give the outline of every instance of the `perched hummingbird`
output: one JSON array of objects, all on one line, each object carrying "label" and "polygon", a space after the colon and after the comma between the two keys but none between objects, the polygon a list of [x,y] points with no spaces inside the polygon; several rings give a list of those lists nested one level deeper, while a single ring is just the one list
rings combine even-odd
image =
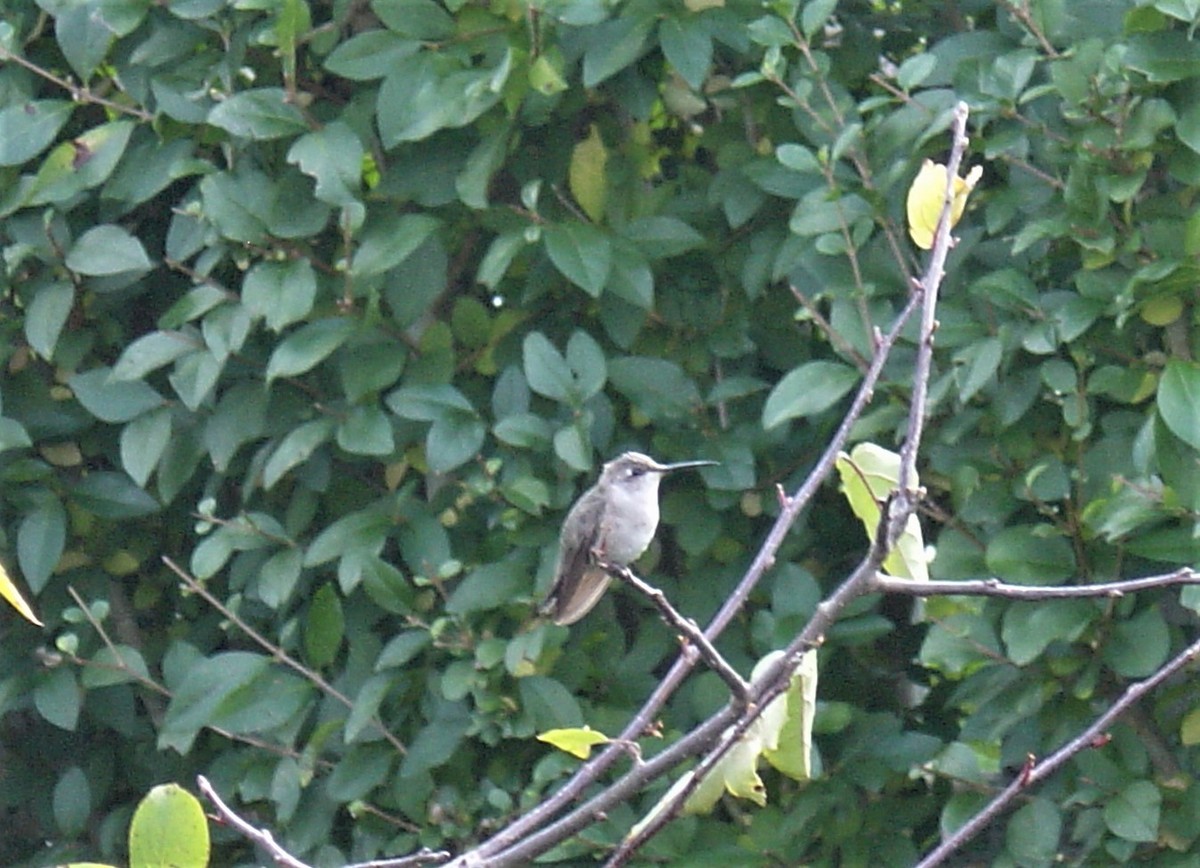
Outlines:
[{"label": "perched hummingbird", "polygon": [[597,603],[612,577],[597,565],[598,561],[624,567],[638,559],[650,544],[659,522],[658,488],[664,474],[678,470],[717,464],[712,461],[690,461],[664,465],[641,453],[626,452],[604,465],[597,483],[583,494],[569,511],[562,528],[554,583],[538,612],[551,616],[556,624],[568,625],[582,618]]}]

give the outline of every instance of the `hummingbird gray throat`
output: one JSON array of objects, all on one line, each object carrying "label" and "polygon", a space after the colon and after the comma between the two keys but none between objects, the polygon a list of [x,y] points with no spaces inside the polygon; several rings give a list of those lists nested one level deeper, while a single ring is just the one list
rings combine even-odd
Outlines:
[{"label": "hummingbird gray throat", "polygon": [[555,624],[568,625],[580,620],[598,601],[613,577],[598,564],[603,563],[624,567],[637,560],[649,546],[659,523],[658,490],[663,476],[674,471],[717,464],[713,461],[690,461],[662,464],[642,453],[626,452],[604,465],[597,482],[582,495],[569,510],[561,531],[554,582],[538,613],[551,616]]}]

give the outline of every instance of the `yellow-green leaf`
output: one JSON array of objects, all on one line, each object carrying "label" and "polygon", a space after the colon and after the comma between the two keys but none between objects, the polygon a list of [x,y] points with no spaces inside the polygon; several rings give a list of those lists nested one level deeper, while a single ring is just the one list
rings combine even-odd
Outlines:
[{"label": "yellow-green leaf", "polygon": [[[841,480],[841,488],[855,514],[863,523],[869,539],[873,542],[880,519],[882,502],[897,488],[901,456],[872,443],[860,443],[848,454],[840,453],[836,464]],[[910,516],[895,548],[884,561],[883,571],[895,577],[928,580],[928,561],[919,520],[915,514]],[[919,480],[913,478],[913,485],[919,485]]]},{"label": "yellow-green leaf", "polygon": [[583,210],[593,222],[601,222],[603,218],[607,191],[606,168],[608,152],[597,126],[592,123],[587,137],[576,144],[572,152],[568,180],[570,191]]},{"label": "yellow-green leaf", "polygon": [[581,728],[567,728],[551,729],[537,735],[538,740],[551,745],[585,761],[590,755],[591,749],[595,746],[608,743],[610,739],[602,733],[585,726]]},{"label": "yellow-green leaf", "polygon": [[210,845],[207,821],[202,807],[196,798],[177,784],[165,784],[153,788],[141,801],[133,816],[129,834],[130,868],[158,868],[169,865],[178,868],[206,868],[209,859]]},{"label": "yellow-green leaf", "polygon": [[1200,708],[1194,708],[1184,717],[1180,727],[1182,745],[1189,746],[1200,744]]},{"label": "yellow-green leaf", "polygon": [[26,602],[9,576],[4,566],[0,563],[0,595],[6,600],[26,619],[37,626],[43,626],[42,622],[35,615],[30,605]]},{"label": "yellow-green leaf", "polygon": [[[773,744],[764,739],[764,757],[777,770],[797,780],[804,780],[812,777],[811,749],[813,721],[815,717],[816,697],[818,677],[816,651],[811,650],[806,652],[786,694],[773,702],[772,706],[782,702],[783,710],[783,720],[775,735]],[[764,714],[764,719],[771,710],[770,706]]]}]

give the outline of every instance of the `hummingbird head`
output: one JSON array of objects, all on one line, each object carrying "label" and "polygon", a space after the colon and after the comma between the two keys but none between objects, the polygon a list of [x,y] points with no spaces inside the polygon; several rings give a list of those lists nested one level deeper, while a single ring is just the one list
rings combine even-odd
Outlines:
[{"label": "hummingbird head", "polygon": [[661,464],[645,454],[630,451],[622,454],[604,465],[601,475],[601,484],[608,486],[615,486],[634,491],[656,491],[663,475],[679,470],[695,467],[714,465],[718,462],[703,460]]}]

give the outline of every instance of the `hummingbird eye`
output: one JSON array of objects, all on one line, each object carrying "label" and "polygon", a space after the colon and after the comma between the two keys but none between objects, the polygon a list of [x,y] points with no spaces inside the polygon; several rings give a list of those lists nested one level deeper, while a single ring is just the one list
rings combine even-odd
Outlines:
[{"label": "hummingbird eye", "polygon": [[634,478],[642,476],[646,472],[644,467],[636,466],[632,466],[629,471],[629,477]]}]

